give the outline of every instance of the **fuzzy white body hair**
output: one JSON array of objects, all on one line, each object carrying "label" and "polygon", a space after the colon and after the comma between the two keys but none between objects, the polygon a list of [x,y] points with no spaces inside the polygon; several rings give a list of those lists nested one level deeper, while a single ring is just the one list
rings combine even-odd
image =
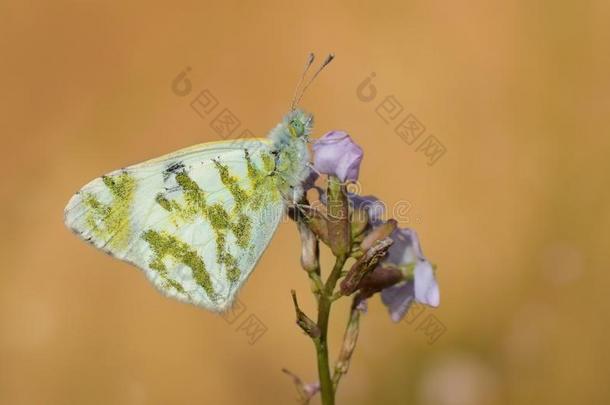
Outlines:
[{"label": "fuzzy white body hair", "polygon": [[302,197],[304,192],[302,184],[309,175],[310,171],[308,164],[310,160],[310,156],[308,148],[309,137],[313,124],[313,116],[299,109],[295,109],[284,116],[283,120],[275,128],[271,130],[268,136],[272,144],[272,152],[275,156],[276,169],[275,173],[278,177],[278,186],[280,191],[288,203],[297,203]]}]

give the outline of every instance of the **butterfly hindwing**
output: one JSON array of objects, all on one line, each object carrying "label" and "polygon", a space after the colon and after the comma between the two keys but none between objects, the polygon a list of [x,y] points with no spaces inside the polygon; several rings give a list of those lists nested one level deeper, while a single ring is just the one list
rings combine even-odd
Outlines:
[{"label": "butterfly hindwing", "polygon": [[277,179],[271,175],[274,169],[274,160],[266,140],[218,142],[195,146],[146,162],[113,172],[92,181],[75,194],[65,209],[65,223],[82,238],[117,258],[134,264],[143,270],[151,282],[161,291],[168,295],[212,310],[221,311],[230,306],[236,293],[247,278],[270,241],[283,214],[284,203],[276,184]]}]

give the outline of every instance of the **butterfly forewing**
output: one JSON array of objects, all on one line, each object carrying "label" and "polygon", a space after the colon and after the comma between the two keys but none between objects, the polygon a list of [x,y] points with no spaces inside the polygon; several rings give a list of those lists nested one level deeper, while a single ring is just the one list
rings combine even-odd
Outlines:
[{"label": "butterfly forewing", "polygon": [[273,177],[274,160],[266,140],[218,142],[191,147],[156,159],[113,172],[92,181],[75,194],[65,209],[65,223],[83,239],[114,256],[138,266],[158,289],[169,296],[213,310],[221,311],[228,307],[263,253],[275,231],[283,214],[284,203]]}]

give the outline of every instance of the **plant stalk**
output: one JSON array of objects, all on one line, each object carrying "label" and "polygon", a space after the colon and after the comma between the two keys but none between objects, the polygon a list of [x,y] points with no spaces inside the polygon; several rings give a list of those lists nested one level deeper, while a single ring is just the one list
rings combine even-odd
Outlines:
[{"label": "plant stalk", "polygon": [[317,355],[318,370],[320,386],[320,391],[323,405],[334,405],[335,394],[330,369],[327,338],[328,334],[328,326],[332,302],[332,298],[337,281],[339,279],[347,257],[345,254],[337,258],[333,269],[327,280],[324,290],[320,297],[318,305],[318,319],[317,324],[320,330],[320,335],[318,339],[315,339]]}]

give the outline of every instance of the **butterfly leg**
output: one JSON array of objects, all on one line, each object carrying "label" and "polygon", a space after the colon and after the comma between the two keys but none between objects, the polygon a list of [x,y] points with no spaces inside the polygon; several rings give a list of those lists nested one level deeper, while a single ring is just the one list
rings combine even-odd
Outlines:
[{"label": "butterfly leg", "polygon": [[306,166],[312,171],[319,175],[320,176],[323,174],[318,170],[315,167],[311,162],[307,162]]}]

